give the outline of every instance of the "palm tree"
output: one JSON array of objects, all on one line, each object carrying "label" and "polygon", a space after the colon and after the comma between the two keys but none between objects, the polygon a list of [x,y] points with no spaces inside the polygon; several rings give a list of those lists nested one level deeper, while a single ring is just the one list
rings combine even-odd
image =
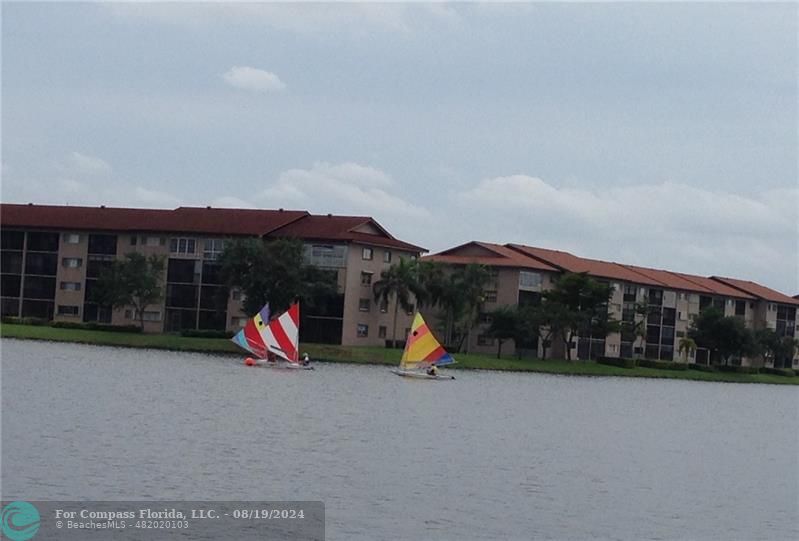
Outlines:
[{"label": "palm tree", "polygon": [[381,278],[373,286],[374,299],[378,303],[389,303],[393,299],[395,300],[393,320],[391,348],[396,346],[396,331],[398,311],[400,307],[409,312],[412,306],[410,301],[411,295],[416,286],[416,280],[412,264],[405,259],[400,259],[398,263],[381,272]]},{"label": "palm tree", "polygon": [[685,337],[680,339],[678,349],[678,353],[682,354],[686,362],[688,362],[688,357],[691,352],[696,350],[697,346],[696,342],[691,338]]}]

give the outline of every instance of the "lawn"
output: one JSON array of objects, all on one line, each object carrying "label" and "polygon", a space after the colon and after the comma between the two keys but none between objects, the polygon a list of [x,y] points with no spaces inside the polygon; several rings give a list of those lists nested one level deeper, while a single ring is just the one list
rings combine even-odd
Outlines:
[{"label": "lawn", "polygon": [[[505,357],[497,360],[496,356],[456,354],[457,363],[453,368],[535,372],[570,375],[639,377],[744,383],[799,384],[799,377],[788,377],[772,374],[750,374],[665,370],[643,367],[623,368],[598,364],[594,362],[555,360],[522,360]],[[181,351],[224,353],[244,355],[233,343],[226,339],[185,337],[171,334],[145,334],[59,328],[5,323],[0,325],[0,337],[11,338],[56,341],[124,347],[163,349]],[[301,344],[301,352],[307,352],[312,359],[319,361],[394,365],[399,363],[401,351],[377,347],[353,347],[317,344]]]}]

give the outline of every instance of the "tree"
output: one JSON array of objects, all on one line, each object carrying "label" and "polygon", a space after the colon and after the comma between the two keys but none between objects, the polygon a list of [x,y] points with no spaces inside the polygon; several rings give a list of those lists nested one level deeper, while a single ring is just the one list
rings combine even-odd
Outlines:
[{"label": "tree", "polygon": [[698,346],[706,348],[711,352],[711,359],[720,358],[723,364],[727,365],[731,357],[735,355],[743,356],[757,351],[757,346],[752,333],[746,328],[744,322],[738,317],[725,317],[719,309],[710,307],[694,317],[688,332],[689,338],[693,339]]},{"label": "tree", "polygon": [[772,329],[765,328],[755,331],[754,336],[757,354],[761,355],[764,362],[771,362],[775,368],[791,368],[793,359],[797,346],[797,342],[793,337],[787,336],[781,337]]},{"label": "tree", "polygon": [[646,328],[648,316],[652,313],[658,311],[660,307],[650,307],[647,301],[642,302],[635,302],[633,310],[633,320],[622,320],[620,323],[620,329],[622,333],[622,341],[631,341],[634,348],[636,343],[644,342],[646,337]]},{"label": "tree", "polygon": [[556,281],[553,288],[543,294],[546,307],[557,317],[551,323],[557,327],[558,333],[564,342],[567,360],[571,360],[571,344],[574,338],[578,336],[586,337],[590,339],[596,336],[603,336],[618,329],[618,323],[612,320],[608,316],[607,304],[612,293],[610,284],[598,282],[584,273],[566,273]]},{"label": "tree", "polygon": [[[458,351],[476,323],[484,300],[484,289],[491,276],[487,267],[476,264],[470,264],[445,273],[443,265],[429,262],[421,262],[415,265],[415,275],[414,292],[420,305],[429,306],[436,306],[441,309],[445,327],[445,345]],[[461,339],[457,345],[453,344],[453,335],[458,330]]]},{"label": "tree", "polygon": [[165,264],[165,257],[154,255],[147,257],[139,253],[128,253],[121,259],[115,261],[101,272],[92,294],[93,301],[116,308],[124,306],[132,306],[141,328],[144,329],[144,313],[147,307],[160,301],[162,297],[162,290],[161,285]]},{"label": "tree", "polygon": [[461,320],[461,344],[459,344],[458,351],[465,340],[467,345],[467,353],[472,330],[478,321],[480,312],[485,301],[484,289],[492,277],[487,266],[476,264],[468,264],[457,275],[456,283],[461,290],[463,306],[463,314]]},{"label": "tree", "polygon": [[487,332],[488,335],[496,339],[498,343],[497,358],[500,359],[503,343],[510,338],[515,340],[519,337],[520,325],[519,309],[506,306],[496,310],[491,313],[491,322]]},{"label": "tree", "polygon": [[687,363],[690,353],[696,350],[697,346],[696,342],[692,338],[688,337],[682,337],[679,342],[678,351],[683,357]]},{"label": "tree", "polygon": [[290,304],[298,298],[310,304],[323,295],[332,294],[337,291],[336,275],[304,263],[302,241],[295,239],[278,239],[266,241],[258,238],[233,239],[227,243],[219,259],[223,279],[229,287],[239,287],[245,293],[244,308],[245,312],[251,315],[257,313],[265,303],[269,301],[272,312],[281,312],[287,309]]},{"label": "tree", "polygon": [[388,269],[381,272],[381,279],[372,285],[375,301],[388,304],[392,299],[395,301],[393,318],[392,335],[392,347],[396,347],[396,331],[398,311],[400,306],[407,311],[411,309],[410,299],[413,290],[417,288],[414,267],[405,259],[400,259],[398,263],[393,265]]}]

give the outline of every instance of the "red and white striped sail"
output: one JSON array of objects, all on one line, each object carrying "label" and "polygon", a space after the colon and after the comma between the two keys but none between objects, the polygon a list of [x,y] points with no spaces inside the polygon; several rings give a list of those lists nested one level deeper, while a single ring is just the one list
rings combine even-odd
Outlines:
[{"label": "red and white striped sail", "polygon": [[268,325],[261,329],[260,332],[262,338],[269,351],[291,363],[299,363],[298,343],[299,321],[299,304],[295,303],[290,306],[288,310],[270,321]]}]

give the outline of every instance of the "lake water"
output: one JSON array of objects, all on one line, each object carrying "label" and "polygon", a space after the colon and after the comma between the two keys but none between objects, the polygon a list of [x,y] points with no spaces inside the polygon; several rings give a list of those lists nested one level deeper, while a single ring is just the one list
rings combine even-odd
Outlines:
[{"label": "lake water", "polygon": [[2,493],[4,499],[139,500],[320,500],[326,503],[327,540],[426,539],[799,539],[799,388],[789,386],[724,384],[624,378],[592,378],[454,370],[457,381],[414,381],[392,375],[387,368],[338,364],[318,365],[313,372],[245,368],[236,357],[2,340]]}]

